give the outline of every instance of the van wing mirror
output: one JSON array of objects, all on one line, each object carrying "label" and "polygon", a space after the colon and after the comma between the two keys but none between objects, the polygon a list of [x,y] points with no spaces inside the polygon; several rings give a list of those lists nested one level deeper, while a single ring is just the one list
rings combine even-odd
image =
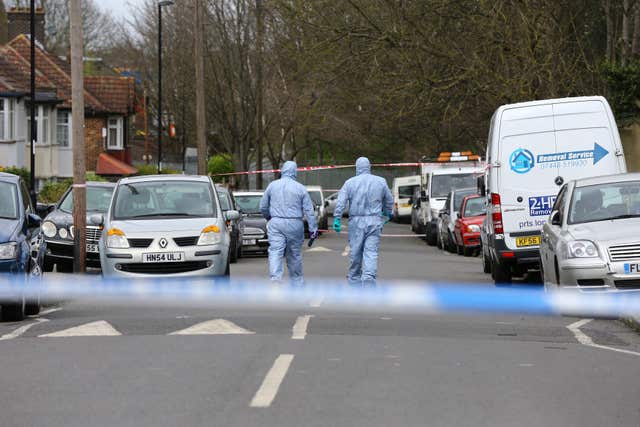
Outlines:
[{"label": "van wing mirror", "polygon": [[241,213],[236,210],[229,210],[224,213],[225,217],[226,220],[231,221],[236,221],[240,219]]},{"label": "van wing mirror", "polygon": [[550,221],[552,225],[561,226],[562,224],[562,220],[560,212],[556,210],[557,211],[553,211],[550,216]]},{"label": "van wing mirror", "polygon": [[477,190],[479,195],[483,197],[486,196],[486,192],[485,177],[484,175],[477,177]]}]

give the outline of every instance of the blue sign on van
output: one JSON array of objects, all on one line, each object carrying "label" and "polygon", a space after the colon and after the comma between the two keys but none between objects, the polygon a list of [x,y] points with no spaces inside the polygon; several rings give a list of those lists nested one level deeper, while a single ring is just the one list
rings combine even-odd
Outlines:
[{"label": "blue sign on van", "polygon": [[534,155],[528,150],[521,148],[519,148],[512,153],[510,157],[510,166],[513,171],[517,173],[522,174],[529,172],[533,168],[535,164]]},{"label": "blue sign on van", "polygon": [[551,195],[547,196],[538,196],[529,198],[529,208],[530,216],[546,216],[550,215],[551,211],[556,199],[556,195]]},{"label": "blue sign on van", "polygon": [[608,150],[607,150],[595,142],[593,150],[586,150],[567,152],[537,155],[537,161],[539,164],[546,163],[550,163],[567,162],[579,160],[593,159],[593,165],[597,164],[600,160],[609,154]]}]

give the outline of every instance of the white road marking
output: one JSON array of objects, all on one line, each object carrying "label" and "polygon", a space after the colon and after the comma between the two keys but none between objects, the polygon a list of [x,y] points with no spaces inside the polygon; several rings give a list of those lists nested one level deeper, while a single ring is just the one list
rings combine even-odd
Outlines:
[{"label": "white road marking", "polygon": [[298,317],[292,329],[293,333],[291,339],[300,340],[304,340],[307,334],[307,330],[308,326],[310,320],[313,315],[306,315]]},{"label": "white road marking", "polygon": [[234,323],[224,319],[215,319],[196,324],[190,327],[170,333],[169,335],[217,335],[240,334],[254,334],[255,332],[242,328]]},{"label": "white road marking", "polygon": [[47,334],[39,335],[39,337],[45,337],[49,338],[62,337],[99,336],[118,336],[123,335],[110,324],[103,320],[99,321],[91,322],[86,324]]},{"label": "white road marking", "polygon": [[315,246],[313,247],[308,249],[304,252],[333,252],[333,250],[322,246]]},{"label": "white road marking", "polygon": [[390,317],[381,317],[380,320],[392,320],[392,318]]},{"label": "white road marking", "polygon": [[582,319],[567,326],[566,326],[574,335],[577,341],[581,344],[592,347],[601,349],[608,350],[631,355],[640,356],[640,352],[636,352],[628,350],[611,347],[594,343],[591,337],[590,337],[580,330],[581,327],[587,324],[594,319]]},{"label": "white road marking", "polygon": [[269,407],[275,398],[287,372],[294,358],[294,354],[281,354],[276,359],[273,365],[265,377],[260,387],[254,396],[250,404],[250,407],[263,408]]},{"label": "white road marking", "polygon": [[33,322],[26,324],[18,328],[11,332],[1,336],[0,341],[4,340],[8,340],[16,338],[22,335],[32,327],[40,323],[49,321],[48,319],[38,318]]},{"label": "white road marking", "polygon": [[39,313],[39,316],[43,316],[49,314],[62,310],[61,306],[56,308],[52,308],[44,310]]},{"label": "white road marking", "polygon": [[515,323],[513,322],[504,322],[498,321],[500,322],[495,322],[496,324],[501,325],[512,325]]},{"label": "white road marking", "polygon": [[309,305],[313,308],[316,308],[321,306],[324,300],[324,297],[321,296],[312,300],[311,301]]},{"label": "white road marking", "polygon": [[350,251],[350,246],[348,245],[346,245],[344,250],[341,255],[341,256],[345,257],[349,255]]}]

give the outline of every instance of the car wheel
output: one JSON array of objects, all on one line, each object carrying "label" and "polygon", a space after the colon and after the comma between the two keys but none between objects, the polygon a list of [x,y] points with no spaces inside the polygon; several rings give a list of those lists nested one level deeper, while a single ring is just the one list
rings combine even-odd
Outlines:
[{"label": "car wheel", "polygon": [[481,244],[481,250],[480,248],[481,253],[483,272],[487,274],[491,273],[491,264],[489,256],[486,253],[484,249],[484,245]]},{"label": "car wheel", "polygon": [[238,253],[237,248],[238,244],[237,239],[236,239],[232,241],[232,242],[230,250],[230,262],[232,263],[236,263],[238,258]]},{"label": "car wheel", "polygon": [[456,253],[459,255],[463,255],[465,250],[465,248],[463,246],[456,244]]},{"label": "car wheel", "polygon": [[426,240],[428,245],[431,246],[435,246],[439,243],[438,242],[437,234],[431,233],[429,232],[429,228],[431,227],[426,227]]},{"label": "car wheel", "polygon": [[43,265],[43,271],[46,272],[52,272],[55,265],[55,263],[51,261],[46,257],[45,257]]},{"label": "car wheel", "polygon": [[225,271],[223,275],[225,277],[230,277],[230,261],[231,255],[230,252],[227,258],[227,261]]},{"label": "car wheel", "polygon": [[469,257],[473,255],[474,251],[472,248],[464,247],[462,247],[462,253],[465,257]]},{"label": "car wheel", "polygon": [[25,317],[25,312],[26,302],[23,296],[22,302],[10,304],[3,304],[0,309],[0,320],[5,322],[9,322],[22,321]]},{"label": "car wheel", "polygon": [[32,315],[38,315],[41,309],[40,303],[36,301],[30,301],[25,304],[25,315],[31,316]]},{"label": "car wheel", "polygon": [[447,250],[451,253],[457,253],[457,250],[456,245],[450,233],[448,231],[447,236],[447,240],[446,244]]},{"label": "car wheel", "polygon": [[491,266],[492,275],[494,279],[495,284],[498,285],[510,284],[512,280],[512,276],[511,269],[508,267],[503,266],[493,260]]},{"label": "car wheel", "polygon": [[60,262],[56,263],[56,271],[60,273],[72,273],[73,271],[73,263],[71,262]]}]

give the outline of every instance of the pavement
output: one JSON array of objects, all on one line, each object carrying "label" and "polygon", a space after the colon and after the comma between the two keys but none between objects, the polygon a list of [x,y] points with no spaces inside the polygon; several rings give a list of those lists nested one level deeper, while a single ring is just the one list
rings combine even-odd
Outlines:
[{"label": "pavement", "polygon": [[[0,323],[0,426],[398,426],[640,426],[640,336],[621,321],[505,314],[431,314],[340,311],[323,306],[321,299],[297,310],[114,304],[65,301],[22,323]],[[480,260],[443,253],[411,235],[408,225],[388,224],[381,245],[380,280],[400,279],[469,284],[492,289],[490,277],[482,273]],[[348,263],[345,234],[326,233],[304,255],[306,277],[343,280]],[[267,265],[264,257],[247,257],[232,266],[232,277],[266,277]],[[534,279],[520,285],[537,286]]]}]

